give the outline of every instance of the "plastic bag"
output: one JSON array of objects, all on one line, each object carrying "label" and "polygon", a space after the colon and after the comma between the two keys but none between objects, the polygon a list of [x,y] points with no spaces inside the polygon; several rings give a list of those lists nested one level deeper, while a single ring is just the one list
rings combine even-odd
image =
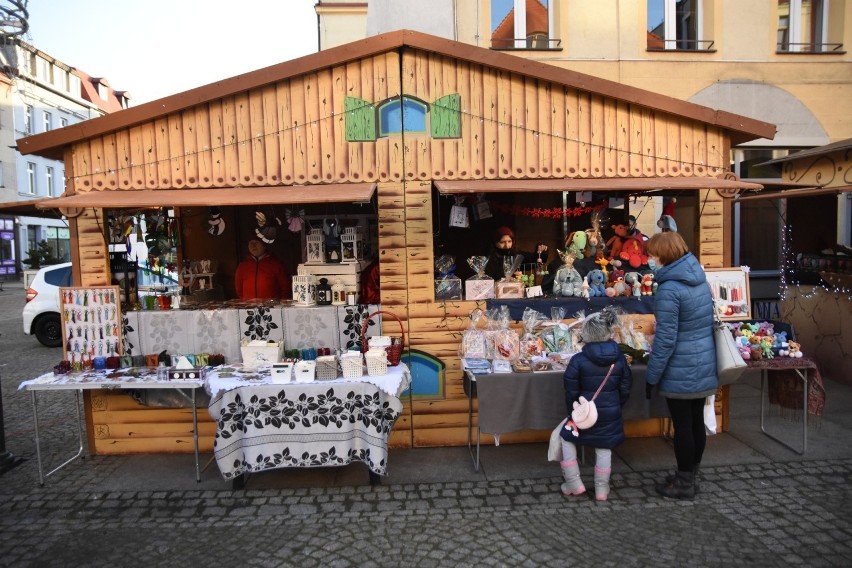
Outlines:
[{"label": "plastic bag", "polygon": [[461,351],[460,355],[464,358],[488,358],[488,354],[485,330],[477,328],[485,314],[479,309],[470,312],[470,327],[463,332],[460,349]]},{"label": "plastic bag", "polygon": [[508,306],[500,306],[499,314],[496,319],[498,328],[494,335],[494,346],[493,357],[494,359],[511,361],[518,358],[520,351],[520,339],[517,332],[509,327],[511,322]]},{"label": "plastic bag", "polygon": [[472,256],[467,261],[470,267],[474,270],[475,274],[469,278],[465,280],[465,300],[477,300],[490,299],[495,297],[494,279],[485,274],[485,268],[488,262],[488,257],[484,256]]},{"label": "plastic bag", "polygon": [[436,300],[461,300],[463,296],[462,291],[461,279],[455,276],[454,272],[456,268],[455,259],[452,255],[441,255],[436,259],[435,264],[436,277],[435,282],[435,296]]},{"label": "plastic bag", "polygon": [[540,324],[547,320],[543,314],[531,308],[527,307],[524,311],[522,316],[522,320],[525,332],[520,341],[520,357],[528,359],[540,355],[544,348],[544,344],[542,340],[536,333]]}]

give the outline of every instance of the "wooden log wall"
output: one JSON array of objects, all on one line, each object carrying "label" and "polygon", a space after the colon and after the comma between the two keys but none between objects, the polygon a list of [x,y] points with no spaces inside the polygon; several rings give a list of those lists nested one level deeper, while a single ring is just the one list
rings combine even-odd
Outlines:
[{"label": "wooden log wall", "polygon": [[[393,51],[253,89],[74,144],[71,151],[69,182],[75,191],[194,188],[446,179],[581,178],[676,176],[714,176],[727,168],[726,139],[721,128],[576,89],[407,47],[401,53]],[[438,139],[425,135],[390,136],[367,142],[346,142],[344,97],[357,97],[374,105],[401,94],[411,95],[429,104],[443,96],[458,93],[461,99],[461,138]]]}]

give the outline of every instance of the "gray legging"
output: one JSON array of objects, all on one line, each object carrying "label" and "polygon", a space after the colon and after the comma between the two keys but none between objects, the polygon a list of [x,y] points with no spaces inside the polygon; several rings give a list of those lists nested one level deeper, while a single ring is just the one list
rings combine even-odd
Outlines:
[{"label": "gray legging", "polygon": [[694,467],[701,462],[706,443],[706,436],[703,413],[703,409],[705,402],[705,397],[694,399],[680,399],[666,398],[674,429],[674,448],[678,471],[690,472],[694,471]]}]

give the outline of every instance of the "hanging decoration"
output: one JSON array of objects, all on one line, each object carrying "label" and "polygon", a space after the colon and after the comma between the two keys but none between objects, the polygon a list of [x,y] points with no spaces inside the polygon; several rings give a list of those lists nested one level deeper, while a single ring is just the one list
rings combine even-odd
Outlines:
[{"label": "hanging decoration", "polygon": [[449,223],[449,227],[466,228],[470,226],[468,209],[465,203],[464,197],[460,196],[455,196],[455,204],[451,206]]},{"label": "hanging decoration", "polygon": [[282,225],[280,219],[272,211],[268,215],[258,210],[255,213],[257,224],[255,231],[256,236],[265,243],[270,244],[274,242],[277,235],[277,228]]},{"label": "hanging decoration", "polygon": [[545,218],[560,219],[564,217],[577,217],[589,214],[606,209],[608,205],[608,200],[603,200],[596,204],[591,205],[561,208],[560,207],[546,208],[537,208],[523,207],[516,205],[510,205],[497,202],[491,202],[491,209],[497,212],[510,215],[539,218]]},{"label": "hanging decoration", "polygon": [[287,222],[288,229],[292,232],[299,233],[302,231],[304,224],[305,209],[285,209],[285,218]]},{"label": "hanging decoration", "polygon": [[221,236],[225,232],[226,225],[224,221],[221,217],[220,209],[217,207],[210,207],[209,214],[206,220],[208,234],[215,237]]}]

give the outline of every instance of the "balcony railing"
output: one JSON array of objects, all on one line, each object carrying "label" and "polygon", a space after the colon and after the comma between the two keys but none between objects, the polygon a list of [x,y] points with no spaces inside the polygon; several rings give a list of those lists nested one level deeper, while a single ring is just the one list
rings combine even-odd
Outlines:
[{"label": "balcony railing", "polygon": [[503,50],[519,49],[522,50],[548,50],[559,49],[561,46],[561,40],[541,37],[531,37],[529,38],[492,38],[492,49]]},{"label": "balcony railing", "polygon": [[781,42],[776,44],[776,51],[780,53],[844,53],[843,47],[843,43],[791,43]]},{"label": "balcony railing", "polygon": [[660,39],[653,41],[649,39],[647,47],[647,51],[714,51],[715,40],[691,40],[687,39],[667,40]]}]

